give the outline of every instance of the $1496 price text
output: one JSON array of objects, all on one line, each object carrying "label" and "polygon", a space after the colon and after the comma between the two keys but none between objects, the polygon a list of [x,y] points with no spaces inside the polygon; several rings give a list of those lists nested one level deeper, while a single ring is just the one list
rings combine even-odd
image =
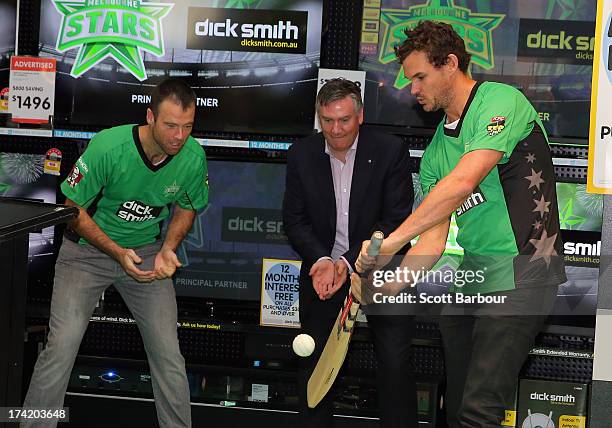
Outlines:
[{"label": "$1496 price text", "polygon": [[41,108],[44,110],[49,110],[51,106],[49,99],[49,97],[42,98],[38,96],[31,96],[11,95],[11,103],[17,103],[19,109],[27,108],[28,109],[37,109]]}]

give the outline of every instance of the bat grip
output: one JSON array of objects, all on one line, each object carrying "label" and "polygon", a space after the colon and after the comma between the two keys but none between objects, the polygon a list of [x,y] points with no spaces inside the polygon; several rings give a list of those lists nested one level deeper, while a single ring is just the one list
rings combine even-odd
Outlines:
[{"label": "bat grip", "polygon": [[[380,231],[375,231],[371,237],[370,243],[366,251],[369,256],[374,257],[378,256],[384,237],[384,233]],[[370,270],[369,270],[359,273],[360,277],[365,279],[369,274]]]}]

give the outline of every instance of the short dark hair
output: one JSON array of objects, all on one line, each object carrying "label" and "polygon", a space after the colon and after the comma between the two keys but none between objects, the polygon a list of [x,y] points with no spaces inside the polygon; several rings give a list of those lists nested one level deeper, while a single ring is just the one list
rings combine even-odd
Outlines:
[{"label": "short dark hair", "polygon": [[348,95],[354,102],[356,111],[359,111],[363,107],[363,103],[360,88],[356,83],[344,78],[333,78],[326,82],[319,91],[316,98],[316,108],[318,112],[320,107],[325,106],[333,102],[346,98]]},{"label": "short dark hair", "polygon": [[156,118],[157,116],[160,104],[167,99],[171,99],[185,110],[190,107],[195,105],[196,101],[196,95],[192,88],[182,80],[173,78],[164,80],[152,90],[150,108]]},{"label": "short dark hair", "polygon": [[439,68],[447,63],[449,54],[453,54],[458,58],[459,68],[463,73],[467,73],[468,67],[470,62],[471,56],[466,50],[464,41],[455,31],[451,25],[445,23],[426,20],[419,22],[417,26],[412,29],[405,28],[404,33],[407,38],[400,45],[395,47],[395,54],[400,64],[414,51],[418,51],[426,53],[429,61],[434,67]]}]

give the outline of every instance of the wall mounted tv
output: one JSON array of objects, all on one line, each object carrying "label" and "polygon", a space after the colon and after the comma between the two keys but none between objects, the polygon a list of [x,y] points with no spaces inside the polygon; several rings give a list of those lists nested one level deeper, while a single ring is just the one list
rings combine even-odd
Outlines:
[{"label": "wall mounted tv", "polygon": [[223,0],[183,0],[156,2],[141,0],[98,2],[48,0],[41,3],[39,56],[57,58],[55,127],[71,129],[85,128],[96,129],[118,124],[143,122],[149,94],[153,86],[167,77],[184,78],[193,88],[199,98],[194,133],[232,132],[298,135],[312,132],[320,51],[323,2],[319,0],[286,1],[276,0],[239,1]]},{"label": "wall mounted tv", "polygon": [[264,162],[245,162],[213,160],[208,162],[209,169],[210,201],[208,207],[198,213],[194,226],[177,251],[184,266],[178,270],[174,277],[175,288],[178,296],[248,301],[260,301],[262,262],[264,258],[299,260],[297,254],[292,250],[282,229],[282,217],[281,210],[285,184],[285,164]]},{"label": "wall mounted tv", "polygon": [[558,138],[568,138],[587,144],[588,132],[596,7],[597,2],[583,1],[568,2],[547,0],[516,1],[494,0],[485,2],[474,0],[381,0],[378,7],[364,7],[360,49],[359,67],[367,72],[365,96],[365,119],[366,123],[403,126],[414,128],[434,128],[441,118],[440,114],[424,113],[421,107],[410,94],[409,82],[403,75],[395,58],[393,47],[404,39],[403,28],[416,26],[420,20],[430,19],[450,23],[463,38],[472,57],[469,70],[474,79],[497,81],[515,86],[529,98],[539,113],[553,142]]},{"label": "wall mounted tv", "polygon": [[[569,326],[593,327],[596,313],[601,240],[603,205],[603,195],[586,193],[586,184],[557,182],[557,192],[562,239],[564,243],[564,253],[567,281],[559,286],[557,298],[549,320],[550,324]],[[457,269],[463,250],[456,241],[457,231],[456,225],[453,220],[448,236],[445,255],[437,267],[444,270]],[[450,283],[440,283],[428,282],[418,284],[419,291],[437,295],[446,293]],[[422,197],[418,174],[412,174],[415,185],[415,208],[420,204]]]},{"label": "wall mounted tv", "polygon": [[[0,152],[0,196],[9,197],[26,198],[49,203],[56,203],[58,180],[57,176],[44,173],[44,166],[45,155],[20,153],[10,153]],[[29,272],[28,281],[30,285],[39,282],[52,285],[53,271],[57,250],[54,244],[54,227],[47,227],[40,231],[29,234],[28,268]]]}]

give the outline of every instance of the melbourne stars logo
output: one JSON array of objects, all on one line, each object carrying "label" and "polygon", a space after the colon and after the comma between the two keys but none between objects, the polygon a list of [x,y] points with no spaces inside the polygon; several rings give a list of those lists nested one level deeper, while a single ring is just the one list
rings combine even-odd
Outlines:
[{"label": "melbourne stars logo", "polygon": [[176,183],[176,179],[172,184],[165,187],[164,192],[164,196],[168,197],[169,196],[174,195],[180,190],[180,186]]},{"label": "melbourne stars logo", "polygon": [[[490,69],[494,67],[492,31],[501,23],[506,14],[480,13],[474,13],[469,9],[455,5],[453,0],[428,0],[427,3],[410,7],[406,10],[394,9],[381,9],[380,22],[382,30],[381,50],[379,56],[379,61],[384,64],[396,61],[394,46],[399,45],[405,38],[404,29],[413,28],[422,20],[433,20],[450,24],[460,36],[464,39],[467,51],[472,55],[471,62],[485,69]],[[393,87],[401,89],[410,84],[410,80],[404,76],[401,66]]]},{"label": "melbourne stars logo", "polygon": [[131,0],[110,1],[104,0],[85,0],[79,1],[53,0],[55,7],[63,16],[56,46],[57,51],[62,53],[75,48],[80,48],[70,73],[75,78],[82,75],[107,57],[112,57],[141,82],[147,78],[142,56],[143,50],[157,56],[164,56],[163,34],[161,21],[171,10],[174,4]]}]

